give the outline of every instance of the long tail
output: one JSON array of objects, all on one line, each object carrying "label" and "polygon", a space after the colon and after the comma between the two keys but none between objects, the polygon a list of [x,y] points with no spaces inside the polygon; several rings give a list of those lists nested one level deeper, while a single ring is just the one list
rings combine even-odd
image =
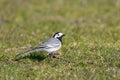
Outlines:
[{"label": "long tail", "polygon": [[29,50],[28,51],[22,52],[16,55],[17,56],[28,53],[36,51],[38,48],[34,48]]}]

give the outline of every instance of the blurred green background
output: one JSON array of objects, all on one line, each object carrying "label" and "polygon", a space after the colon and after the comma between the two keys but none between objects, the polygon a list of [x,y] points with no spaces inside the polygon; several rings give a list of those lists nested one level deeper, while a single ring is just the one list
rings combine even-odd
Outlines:
[{"label": "blurred green background", "polygon": [[[0,0],[0,73],[0,80],[120,80],[120,0]],[[59,31],[67,35],[63,39],[63,46],[59,52],[62,54],[60,59],[51,59],[50,57],[46,57],[47,53],[43,52],[36,52],[21,56],[16,60],[16,54],[24,51],[36,46],[51,37],[54,33]]]}]

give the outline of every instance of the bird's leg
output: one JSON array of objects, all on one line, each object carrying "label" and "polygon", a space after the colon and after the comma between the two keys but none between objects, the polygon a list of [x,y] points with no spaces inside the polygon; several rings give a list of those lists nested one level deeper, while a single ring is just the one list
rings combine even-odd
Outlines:
[{"label": "bird's leg", "polygon": [[52,52],[48,54],[49,56],[53,57],[54,56],[54,52]]},{"label": "bird's leg", "polygon": [[60,53],[53,52],[49,54],[52,58],[59,58],[60,57]]}]

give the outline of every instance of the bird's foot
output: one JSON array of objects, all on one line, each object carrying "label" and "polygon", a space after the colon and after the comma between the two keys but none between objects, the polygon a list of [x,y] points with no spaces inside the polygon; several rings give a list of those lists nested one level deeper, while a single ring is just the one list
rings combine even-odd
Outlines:
[{"label": "bird's foot", "polygon": [[59,53],[50,53],[50,55],[49,53],[50,57],[55,58],[60,58],[61,54]]}]

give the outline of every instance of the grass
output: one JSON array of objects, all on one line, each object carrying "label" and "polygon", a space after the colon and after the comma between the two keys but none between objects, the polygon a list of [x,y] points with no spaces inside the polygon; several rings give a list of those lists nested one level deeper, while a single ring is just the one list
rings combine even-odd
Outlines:
[{"label": "grass", "polygon": [[[119,0],[75,0],[77,1],[69,0],[40,0],[42,1],[36,0],[0,0],[0,80],[120,80],[120,21],[120,9]],[[15,57],[16,54],[24,51],[36,46],[49,38],[57,31],[64,33],[66,35],[63,39],[63,46],[59,52],[63,54],[60,59],[54,59],[47,57],[47,53],[43,52],[36,52],[25,55],[19,57]]]}]

